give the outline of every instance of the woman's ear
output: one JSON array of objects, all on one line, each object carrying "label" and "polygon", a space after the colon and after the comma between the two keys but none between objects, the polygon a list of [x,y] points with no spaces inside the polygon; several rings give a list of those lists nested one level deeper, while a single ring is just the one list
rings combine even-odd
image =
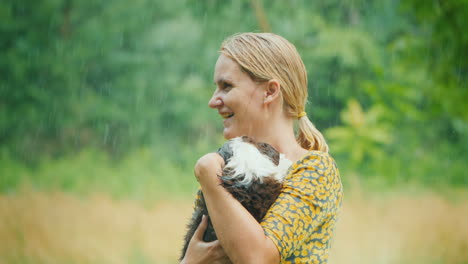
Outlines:
[{"label": "woman's ear", "polygon": [[278,98],[280,97],[280,91],[281,93],[280,87],[281,89],[280,83],[275,79],[270,79],[266,84],[265,90],[264,93],[265,97],[264,98],[264,104],[269,104],[274,101]]}]

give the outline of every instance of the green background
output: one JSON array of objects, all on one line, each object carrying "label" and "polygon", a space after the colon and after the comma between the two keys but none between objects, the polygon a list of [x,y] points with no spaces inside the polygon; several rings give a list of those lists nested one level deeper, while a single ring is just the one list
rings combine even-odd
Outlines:
[{"label": "green background", "polygon": [[458,0],[430,1],[417,0],[279,1],[114,0],[110,1],[80,0],[5,0],[0,3],[0,145],[0,192],[13,193],[24,183],[40,189],[57,189],[80,193],[104,191],[117,196],[152,198],[166,193],[192,195],[197,186],[191,172],[197,157],[223,144],[221,118],[206,105],[214,89],[212,75],[220,44],[224,38],[234,33],[271,31],[283,36],[296,45],[308,69],[309,85],[308,116],[325,135],[346,184],[356,179],[373,187],[386,188],[398,185],[414,184],[437,189],[465,188],[468,184],[465,172],[468,146],[467,75],[468,49],[468,1]]},{"label": "green background", "polygon": [[199,157],[223,144],[221,116],[207,104],[214,90],[213,71],[221,42],[233,33],[270,31],[286,37],[298,48],[308,70],[309,90],[308,116],[324,134],[340,170],[345,192],[342,214],[338,223],[330,263],[389,264],[468,264],[468,179],[467,175],[468,140],[468,0],[462,0],[155,0],[1,0],[0,5],[0,263],[19,264],[75,264],[176,263],[198,183],[193,176],[193,166]]}]

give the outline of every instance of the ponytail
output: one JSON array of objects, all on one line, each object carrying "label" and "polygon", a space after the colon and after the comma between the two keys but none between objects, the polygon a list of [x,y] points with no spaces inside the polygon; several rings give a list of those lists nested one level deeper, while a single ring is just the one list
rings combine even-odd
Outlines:
[{"label": "ponytail", "polygon": [[323,136],[311,122],[306,115],[306,113],[299,110],[304,110],[308,95],[307,82],[307,72],[304,64],[294,45],[282,37],[271,33],[243,33],[234,35],[226,39],[221,46],[221,53],[235,61],[241,68],[245,72],[255,81],[267,81],[273,79],[278,80],[281,86],[281,93],[283,97],[284,111],[292,118],[298,119],[299,127],[299,134],[296,140],[303,148],[310,150],[318,150],[324,152],[328,152],[328,146]]},{"label": "ponytail", "polygon": [[316,150],[324,152],[328,152],[329,148],[322,134],[314,125],[308,118],[306,115],[298,118],[299,128],[299,134],[297,138],[298,143],[304,148],[310,150]]}]

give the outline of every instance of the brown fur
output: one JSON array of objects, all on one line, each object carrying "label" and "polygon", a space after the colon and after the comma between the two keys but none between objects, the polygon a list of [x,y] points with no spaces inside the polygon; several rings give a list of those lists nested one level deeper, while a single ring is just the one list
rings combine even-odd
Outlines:
[{"label": "brown fur", "polygon": [[[234,171],[225,168],[221,177],[222,182],[221,185],[241,203],[258,222],[262,220],[268,210],[279,195],[282,185],[279,181],[272,177],[264,177],[262,181],[254,179],[250,185],[246,187],[238,183],[243,180],[243,176],[230,179]],[[200,189],[198,196],[199,197],[195,202],[195,209],[190,222],[188,225],[188,230],[185,236],[184,245],[180,259],[181,261],[185,255],[189,243],[192,237],[200,223],[203,215],[209,216],[203,195]],[[255,146],[259,149],[260,153],[269,157],[276,166],[280,163],[280,155],[271,145],[264,143],[258,143],[247,137],[242,137],[242,140]],[[208,226],[202,239],[206,242],[217,240],[216,233],[209,218]],[[233,153],[226,154],[229,150],[228,142],[217,152],[225,158]],[[241,155],[241,153],[237,153],[234,155]]]}]

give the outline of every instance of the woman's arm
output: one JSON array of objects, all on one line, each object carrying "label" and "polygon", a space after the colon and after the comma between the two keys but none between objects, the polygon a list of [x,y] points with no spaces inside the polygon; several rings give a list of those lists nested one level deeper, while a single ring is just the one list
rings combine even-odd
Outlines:
[{"label": "woman's arm", "polygon": [[216,231],[219,240],[223,248],[226,253],[234,263],[279,263],[280,259],[279,252],[272,240],[265,235],[261,226],[241,204],[229,193],[220,185],[220,180],[217,176],[222,174],[222,168],[224,164],[223,158],[216,153],[209,153],[202,157],[197,163],[195,167],[195,174],[200,182],[211,220]]}]

